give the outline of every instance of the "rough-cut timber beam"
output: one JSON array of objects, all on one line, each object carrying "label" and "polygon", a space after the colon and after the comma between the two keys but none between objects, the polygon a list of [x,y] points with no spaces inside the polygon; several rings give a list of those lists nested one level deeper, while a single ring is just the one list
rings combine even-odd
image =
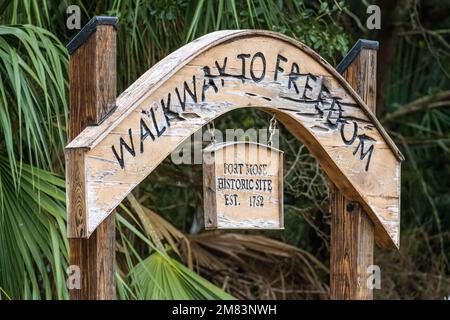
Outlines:
[{"label": "rough-cut timber beam", "polygon": [[[70,87],[69,140],[75,139],[88,125],[97,125],[111,113],[115,106],[116,92],[116,28],[118,19],[114,17],[94,17],[75,37],[68,46],[70,54]],[[80,279],[80,288],[70,288],[70,298],[78,300],[115,299],[115,279],[114,275],[115,253],[115,219],[114,214],[109,214],[90,235],[90,239],[80,238],[69,238],[70,250],[70,265],[78,267]],[[66,151],[67,208],[69,215],[68,229],[75,226],[83,227],[87,211],[85,164],[85,150],[79,149],[72,149]],[[81,228],[75,232],[82,233]]]},{"label": "rough-cut timber beam", "polygon": [[[373,290],[368,284],[368,271],[373,264],[374,244],[374,225],[369,216],[359,204],[346,197],[332,182],[330,192],[331,230],[330,253],[330,299],[363,300],[373,300]],[[372,111],[375,112],[376,102],[376,86],[377,54],[378,42],[366,40],[359,40],[353,48],[344,58],[340,66],[346,68],[339,70],[345,78]],[[364,43],[370,43],[364,47]]]}]

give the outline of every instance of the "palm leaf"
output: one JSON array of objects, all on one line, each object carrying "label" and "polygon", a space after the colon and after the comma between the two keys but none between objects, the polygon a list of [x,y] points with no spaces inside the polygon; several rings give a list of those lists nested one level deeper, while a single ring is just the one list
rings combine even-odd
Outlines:
[{"label": "palm leaf", "polygon": [[67,112],[66,92],[67,84],[65,77],[67,73],[67,59],[65,49],[55,37],[48,31],[29,25],[21,26],[0,26],[0,57],[2,61],[0,68],[0,134],[4,138],[2,143],[8,157],[12,180],[17,182],[22,161],[36,164],[45,168],[54,168],[54,159],[59,157],[58,153],[63,147],[65,143],[65,127]]},{"label": "palm leaf", "polygon": [[[122,248],[122,252],[125,260],[122,264],[130,271],[128,275],[118,273],[119,289],[119,296],[123,297],[139,299],[232,299],[232,297],[203,278],[179,262],[166,251],[160,251],[160,245],[157,246],[151,242],[152,237],[147,238],[144,234],[126,220],[125,218],[118,214],[117,217],[119,223],[118,227],[121,235],[120,243]],[[153,250],[147,258],[143,259],[141,254],[137,250],[130,240],[135,235]],[[124,227],[132,232],[126,236],[126,232],[122,228]],[[130,215],[131,213],[122,206],[123,209]],[[137,264],[132,263],[137,260]]]}]

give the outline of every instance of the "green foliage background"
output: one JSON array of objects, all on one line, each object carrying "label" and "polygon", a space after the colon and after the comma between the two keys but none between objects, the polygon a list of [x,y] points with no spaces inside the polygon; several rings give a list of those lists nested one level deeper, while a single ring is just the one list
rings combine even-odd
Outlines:
[{"label": "green foliage background", "polygon": [[[65,224],[64,164],[63,151],[66,140],[68,81],[68,55],[64,46],[76,33],[66,28],[66,8],[76,3],[82,10],[82,26],[94,15],[118,16],[120,23],[118,39],[118,93],[122,91],[156,62],[189,41],[214,30],[255,28],[277,31],[304,42],[335,66],[358,38],[379,39],[381,44],[378,63],[378,117],[407,158],[402,173],[402,242],[400,252],[377,251],[375,257],[382,270],[382,289],[375,292],[377,298],[442,298],[450,293],[449,243],[450,209],[450,109],[450,43],[450,1],[377,1],[383,15],[381,31],[370,31],[365,28],[367,2],[363,1],[238,0],[62,1],[0,0],[0,298],[25,299],[65,299],[69,296],[65,284],[68,253]],[[328,298],[329,223],[327,179],[304,147],[282,127],[281,147],[285,152],[285,198],[286,230],[282,232],[223,234],[202,232],[201,166],[175,166],[166,160],[120,207],[117,214],[117,281],[118,297],[123,299],[176,298],[190,299],[267,298]],[[268,126],[268,116],[256,111],[241,109],[215,122],[218,128],[263,128]]]}]

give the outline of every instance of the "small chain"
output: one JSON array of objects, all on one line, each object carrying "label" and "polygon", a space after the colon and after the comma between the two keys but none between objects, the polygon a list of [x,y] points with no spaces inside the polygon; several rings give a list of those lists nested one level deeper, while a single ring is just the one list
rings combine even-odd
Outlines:
[{"label": "small chain", "polygon": [[272,146],[272,140],[274,135],[276,131],[276,128],[277,122],[275,114],[273,114],[273,116],[270,121],[269,126],[269,138],[268,145],[271,146]]},{"label": "small chain", "polygon": [[[212,122],[208,122],[207,126],[207,130],[209,131],[211,138],[211,142],[212,144],[216,143],[215,130],[215,128],[214,121],[210,121]],[[211,125],[212,123],[212,127]]]}]

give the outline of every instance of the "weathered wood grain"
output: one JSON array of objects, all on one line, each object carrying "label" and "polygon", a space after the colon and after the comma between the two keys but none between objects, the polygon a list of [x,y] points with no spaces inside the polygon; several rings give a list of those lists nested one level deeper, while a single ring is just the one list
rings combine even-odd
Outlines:
[{"label": "weathered wood grain", "polygon": [[204,221],[206,229],[212,229],[216,228],[218,223],[217,218],[216,210],[217,206],[216,202],[217,198],[215,193],[216,187],[216,172],[214,163],[215,155],[208,152],[203,154],[203,162],[202,166],[203,172],[203,185],[204,217],[205,221]]},{"label": "weathered wood grain", "polygon": [[[114,214],[110,215],[99,224],[95,231],[88,233],[86,221],[88,215],[89,207],[86,186],[86,164],[85,160],[86,150],[68,148],[66,153],[67,208],[68,212],[68,232],[70,248],[70,264],[79,267],[81,279],[79,289],[70,289],[70,299],[115,299],[115,289],[114,266],[115,260],[115,219]],[[114,109],[116,94],[116,35],[115,28],[111,25],[98,25],[96,31],[91,34],[85,43],[80,46],[70,57],[70,96],[69,139],[71,140],[78,135],[89,125],[97,125]]]},{"label": "weathered wood grain", "polygon": [[378,241],[381,245],[394,247],[398,246],[399,214],[399,179],[401,154],[363,101],[336,71],[315,53],[300,43],[279,34],[264,31],[245,30],[216,32],[205,36],[187,45],[173,53],[153,67],[118,97],[116,110],[98,126],[86,128],[67,148],[87,148],[85,162],[88,209],[86,223],[88,234],[113,210],[128,193],[189,136],[213,119],[236,108],[255,107],[276,114],[278,119],[309,148],[329,177],[348,198],[359,202],[368,213],[375,226]]},{"label": "weathered wood grain", "polygon": [[[373,290],[367,284],[369,266],[373,265],[374,235],[374,225],[369,216],[359,204],[349,199],[331,182],[330,189],[331,233],[330,256],[330,293],[331,299],[352,299],[365,300],[373,298]],[[367,104],[371,111],[375,112],[376,104],[376,72],[377,50],[363,48],[345,70],[343,76]]]},{"label": "weathered wood grain", "polygon": [[358,203],[348,200],[333,184],[330,189],[331,225],[330,266],[330,298],[337,300],[365,300],[373,298],[373,291],[367,287],[367,281],[368,277],[367,268],[373,264],[373,248],[374,244],[373,229],[373,224]]},{"label": "weathered wood grain", "polygon": [[86,199],[86,189],[85,160],[84,162],[85,152],[83,149],[68,149],[65,154],[66,158],[66,177],[67,185],[66,189],[67,199],[67,211],[72,213],[71,214],[67,222],[68,234],[82,238],[88,232],[84,228],[86,227],[85,223],[87,206]]},{"label": "weathered wood grain", "polygon": [[82,131],[88,126],[93,125],[97,125],[102,122],[109,113],[114,110],[115,106],[116,92],[116,78],[115,74],[116,66],[115,56],[116,48],[116,42],[111,40],[115,37],[116,32],[113,26],[99,25],[97,29],[80,48],[73,53],[70,58],[70,88],[69,93],[70,97],[69,136],[71,141]]}]

